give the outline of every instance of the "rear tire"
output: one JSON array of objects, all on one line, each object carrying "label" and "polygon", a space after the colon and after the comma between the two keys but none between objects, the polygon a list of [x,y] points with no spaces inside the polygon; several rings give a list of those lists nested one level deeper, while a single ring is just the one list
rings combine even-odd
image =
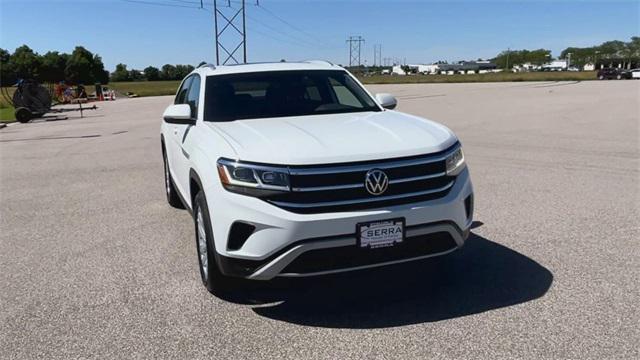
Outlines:
[{"label": "rear tire", "polygon": [[604,80],[605,79],[603,75],[599,75],[601,76],[598,76],[599,81],[600,80]]},{"label": "rear tire", "polygon": [[617,80],[622,80],[622,78],[623,78],[621,74],[618,74],[616,77]]},{"label": "rear tire", "polygon": [[240,279],[231,278],[222,274],[217,264],[216,257],[215,243],[211,226],[210,216],[204,192],[200,191],[196,196],[194,200],[193,208],[195,231],[195,235],[198,257],[199,268],[202,282],[210,293],[222,298],[235,288]]},{"label": "rear tire", "polygon": [[181,200],[179,196],[173,180],[170,173],[168,161],[164,147],[163,150],[164,175],[165,183],[165,191],[168,203],[171,206],[178,209],[185,209],[185,207]]}]

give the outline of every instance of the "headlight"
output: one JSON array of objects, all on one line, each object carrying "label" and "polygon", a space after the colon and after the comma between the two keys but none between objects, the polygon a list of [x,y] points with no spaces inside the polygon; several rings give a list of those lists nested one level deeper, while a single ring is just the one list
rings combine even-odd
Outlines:
[{"label": "headlight", "polygon": [[221,158],[217,161],[218,174],[223,185],[227,190],[253,196],[263,196],[279,192],[290,190],[289,177],[289,173],[287,168],[267,166],[247,163]]},{"label": "headlight", "polygon": [[451,154],[447,157],[446,162],[446,174],[449,176],[454,176],[460,173],[464,169],[465,165],[465,160],[463,151],[461,147],[460,147]]}]

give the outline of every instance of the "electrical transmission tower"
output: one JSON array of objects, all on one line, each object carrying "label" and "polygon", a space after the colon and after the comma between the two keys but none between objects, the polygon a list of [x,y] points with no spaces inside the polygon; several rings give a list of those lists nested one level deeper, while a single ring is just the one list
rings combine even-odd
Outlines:
[{"label": "electrical transmission tower", "polygon": [[380,44],[375,44],[374,47],[374,66],[382,66],[382,45]]},{"label": "electrical transmission tower", "polygon": [[[237,1],[232,1],[239,7],[231,7],[232,0],[214,0],[214,13],[215,31],[216,53],[216,65],[224,65],[231,61],[238,64],[247,62],[246,25],[245,0]],[[237,55],[241,48],[242,53]]]},{"label": "electrical transmission tower", "polygon": [[350,36],[346,41],[349,45],[350,51],[349,66],[351,67],[355,65],[360,66],[361,64],[361,44],[366,41],[360,36]]}]

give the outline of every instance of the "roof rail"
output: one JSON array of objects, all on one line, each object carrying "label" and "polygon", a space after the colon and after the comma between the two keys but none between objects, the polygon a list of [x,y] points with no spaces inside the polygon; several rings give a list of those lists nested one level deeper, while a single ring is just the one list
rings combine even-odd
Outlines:
[{"label": "roof rail", "polygon": [[306,62],[304,63],[317,64],[327,64],[331,66],[334,66],[334,64],[329,61],[325,60],[308,60],[303,62]]},{"label": "roof rail", "polygon": [[198,68],[208,67],[212,69],[213,71],[216,67],[216,66],[210,63],[204,63],[206,64],[202,64],[197,67]]}]

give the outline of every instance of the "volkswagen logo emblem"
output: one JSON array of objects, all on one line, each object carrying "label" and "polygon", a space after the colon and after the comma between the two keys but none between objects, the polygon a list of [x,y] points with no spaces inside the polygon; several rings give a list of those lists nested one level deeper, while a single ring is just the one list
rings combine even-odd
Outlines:
[{"label": "volkswagen logo emblem", "polygon": [[366,173],[365,180],[365,187],[368,192],[373,195],[381,195],[387,190],[389,182],[388,176],[382,171],[378,169],[372,169]]}]

